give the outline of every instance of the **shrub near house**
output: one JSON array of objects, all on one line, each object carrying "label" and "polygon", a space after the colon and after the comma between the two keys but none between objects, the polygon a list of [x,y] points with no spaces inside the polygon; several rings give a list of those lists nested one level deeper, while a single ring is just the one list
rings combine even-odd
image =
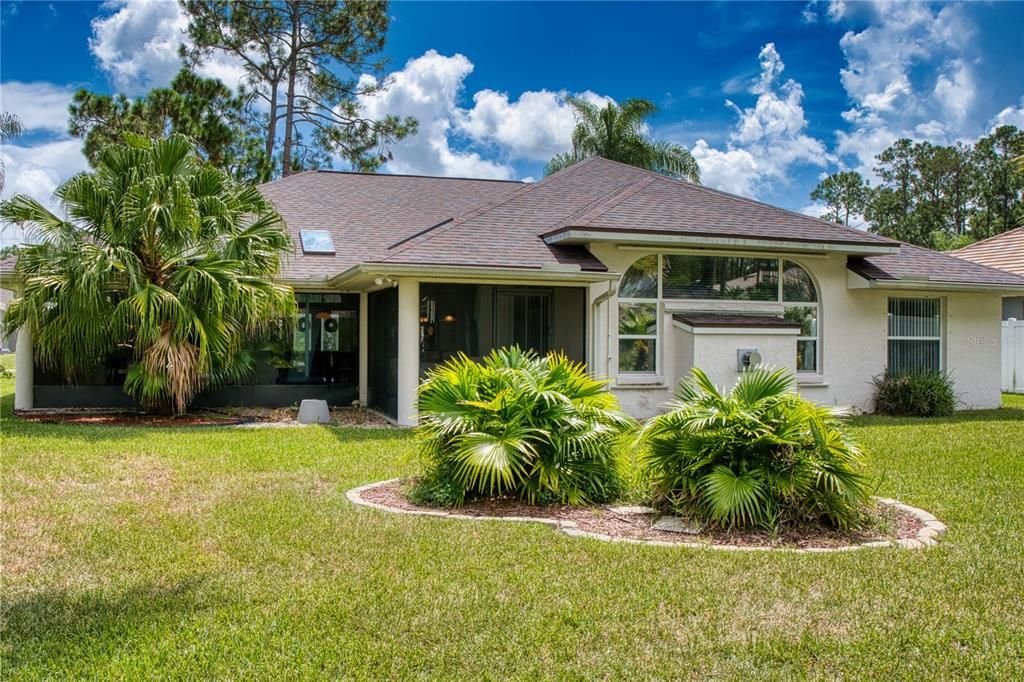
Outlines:
[{"label": "shrub near house", "polygon": [[846,436],[838,419],[839,409],[819,406],[792,392],[793,378],[786,370],[758,369],[743,373],[730,392],[722,394],[701,370],[693,369],[691,379],[681,383],[670,412],[656,416],[643,429],[640,440],[645,448],[644,458],[653,477],[655,501],[683,515],[725,527],[774,528],[803,523],[823,523],[843,529],[857,526],[870,499],[872,487],[860,449]]},{"label": "shrub near house", "polygon": [[946,373],[937,371],[914,371],[910,372],[887,373],[873,380],[875,391],[875,408],[877,413],[898,416],[941,417],[954,415],[957,403],[957,398],[952,377]]},{"label": "shrub near house", "polygon": [[495,350],[478,364],[462,354],[432,370],[420,387],[418,399],[420,422],[416,430],[428,472],[411,492],[415,501],[444,506],[459,506],[469,497],[514,495],[531,503],[562,502],[571,504],[609,501],[620,493],[620,481],[613,448],[619,435],[634,422],[620,410],[616,397],[606,390],[606,382],[590,378],[584,366],[556,353],[543,357],[515,347]]}]

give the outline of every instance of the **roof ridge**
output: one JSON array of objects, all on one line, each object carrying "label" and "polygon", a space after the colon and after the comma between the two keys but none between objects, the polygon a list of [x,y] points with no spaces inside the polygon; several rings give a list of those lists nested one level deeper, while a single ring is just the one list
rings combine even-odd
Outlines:
[{"label": "roof ridge", "polygon": [[552,231],[571,226],[577,222],[583,222],[596,219],[654,182],[654,178],[642,178],[612,190],[560,221],[555,225],[541,234],[545,234]]},{"label": "roof ridge", "polygon": [[664,175],[651,170],[600,157],[593,158],[600,158],[606,162],[628,167],[653,176],[657,179],[671,183],[678,183],[692,188],[696,190],[723,196],[730,199],[791,214],[821,224],[822,226],[865,235],[869,235],[879,241],[897,241],[890,238],[854,228],[834,223],[789,209],[777,206],[753,199],[685,180]]},{"label": "roof ridge", "polygon": [[957,249],[952,250],[945,253],[954,254],[963,252],[977,246],[998,238],[1001,238],[1019,231],[1024,232],[1024,225],[1023,225],[991,236],[971,243]]},{"label": "roof ridge", "polygon": [[444,180],[460,181],[483,182],[496,182],[525,185],[531,183],[525,183],[521,180],[492,178],[478,178],[462,176],[448,176],[406,173],[380,173],[364,171],[357,171],[337,169],[311,169],[302,173],[309,173],[309,172],[330,174],[364,176],[383,178],[392,178],[399,177]]},{"label": "roof ridge", "polygon": [[552,174],[535,183],[525,183],[523,187],[505,197],[482,204],[459,215],[450,220],[428,228],[413,236],[395,243],[388,247],[388,251],[396,249],[392,254],[387,256],[384,260],[388,260],[406,251],[473,219],[545,185],[563,173],[575,168],[581,167],[598,157],[591,157],[558,172]]}]

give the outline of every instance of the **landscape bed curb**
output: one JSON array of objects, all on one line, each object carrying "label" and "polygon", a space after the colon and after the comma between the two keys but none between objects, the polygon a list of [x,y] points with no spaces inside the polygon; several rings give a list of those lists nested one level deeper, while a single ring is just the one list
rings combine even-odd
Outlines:
[{"label": "landscape bed curb", "polygon": [[837,547],[807,548],[714,544],[706,542],[651,540],[612,536],[580,529],[574,521],[531,516],[495,516],[473,515],[439,510],[417,509],[404,509],[370,501],[361,496],[364,492],[397,482],[403,479],[395,478],[363,485],[346,492],[347,499],[354,504],[393,513],[420,516],[427,516],[469,521],[500,521],[544,524],[573,537],[585,537],[603,541],[656,546],[704,548],[727,551],[768,551],[802,553],[822,553],[845,552],[871,548],[890,547],[900,547],[908,549],[922,549],[937,546],[941,537],[946,533],[948,527],[929,512],[889,498],[876,498],[877,502],[913,515],[923,524],[915,538],[874,541]]}]

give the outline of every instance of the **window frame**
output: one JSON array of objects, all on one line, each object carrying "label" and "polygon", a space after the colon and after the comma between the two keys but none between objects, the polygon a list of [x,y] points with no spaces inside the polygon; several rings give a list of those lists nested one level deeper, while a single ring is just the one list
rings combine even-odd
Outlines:
[{"label": "window frame", "polygon": [[[303,254],[318,255],[332,255],[336,254],[336,248],[333,242],[333,236],[329,230],[323,229],[306,229],[304,228],[299,230],[299,238],[300,244]],[[329,248],[316,248],[317,240],[318,240],[325,237]],[[307,236],[310,240],[307,244]]]},{"label": "window frame", "polygon": [[[946,356],[944,339],[945,333],[945,298],[931,295],[904,295],[900,296],[886,296],[886,373],[891,372],[890,361],[890,341],[935,341],[938,345],[938,354],[937,367],[929,370],[941,372],[945,371]],[[938,325],[938,335],[919,336],[909,335],[898,335],[894,336],[890,334],[890,306],[892,301],[934,301],[937,307]]]},{"label": "window frame", "polygon": [[[815,336],[799,334],[795,341],[815,341],[815,366],[813,370],[797,370],[797,374],[804,376],[821,376],[823,359],[822,328],[822,309],[821,290],[810,270],[802,263],[787,255],[716,252],[659,251],[642,255],[632,261],[622,276],[643,259],[652,255],[656,257],[657,288],[656,297],[649,298],[627,297],[617,297],[614,322],[616,331],[616,374],[629,377],[646,376],[658,376],[662,369],[662,334],[664,326],[663,319],[667,303],[679,304],[691,301],[703,303],[720,303],[725,307],[735,303],[781,305],[784,313],[787,308],[806,307],[815,309]],[[727,258],[748,258],[754,260],[776,260],[776,283],[777,293],[775,299],[759,300],[712,298],[665,298],[663,285],[664,279],[664,259],[666,255],[673,256],[718,257]],[[618,331],[623,304],[655,304],[656,330],[655,335],[622,334]],[[650,371],[621,370],[619,340],[648,339],[655,341],[654,368]],[[814,292],[815,301],[786,301],[784,278],[787,263],[797,266],[807,275]]]}]

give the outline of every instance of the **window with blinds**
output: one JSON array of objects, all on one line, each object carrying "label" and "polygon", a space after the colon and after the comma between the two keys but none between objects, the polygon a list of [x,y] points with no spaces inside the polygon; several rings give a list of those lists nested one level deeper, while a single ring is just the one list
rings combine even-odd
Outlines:
[{"label": "window with blinds", "polygon": [[941,300],[936,298],[889,298],[888,303],[888,371],[892,374],[926,371],[940,371],[942,367],[941,346]]}]

